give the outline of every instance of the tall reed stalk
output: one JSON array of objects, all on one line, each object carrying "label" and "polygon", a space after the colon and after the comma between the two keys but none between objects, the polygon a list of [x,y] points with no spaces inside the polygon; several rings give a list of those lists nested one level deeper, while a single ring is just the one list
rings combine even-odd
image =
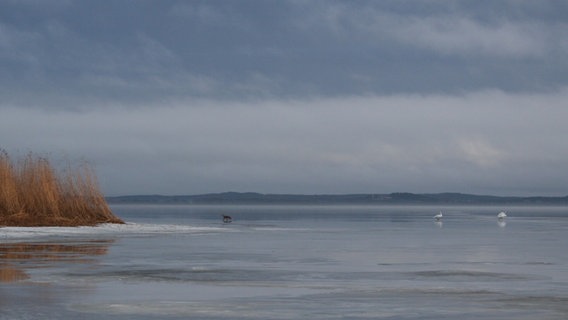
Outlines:
[{"label": "tall reed stalk", "polygon": [[0,150],[0,226],[88,226],[103,223],[125,223],[113,214],[99,188],[95,174],[89,166],[85,164],[77,168],[68,167],[63,171],[59,172],[54,169],[47,158],[29,154],[16,162],[12,161],[6,151]]}]

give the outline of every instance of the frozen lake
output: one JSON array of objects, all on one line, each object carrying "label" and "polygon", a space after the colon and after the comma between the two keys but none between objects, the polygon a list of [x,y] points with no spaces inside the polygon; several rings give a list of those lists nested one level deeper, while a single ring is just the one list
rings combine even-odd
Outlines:
[{"label": "frozen lake", "polygon": [[[116,205],[111,209],[129,224],[81,228],[0,228],[0,319],[393,319],[568,319],[568,207],[513,207],[347,206],[144,206]],[[227,225],[221,222],[221,214],[231,215],[235,221]],[[502,210],[509,211],[506,220],[499,222],[496,214]],[[437,224],[432,217],[442,209],[444,219]]]}]

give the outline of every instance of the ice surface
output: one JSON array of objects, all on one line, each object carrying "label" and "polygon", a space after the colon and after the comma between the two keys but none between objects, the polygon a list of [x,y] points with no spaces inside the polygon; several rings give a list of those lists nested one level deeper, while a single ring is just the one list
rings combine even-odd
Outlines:
[{"label": "ice surface", "polygon": [[222,232],[235,231],[227,228],[203,226],[178,225],[168,224],[149,224],[127,223],[125,224],[102,224],[97,226],[71,227],[4,227],[0,228],[0,239],[27,239],[34,238],[57,237],[85,236],[94,235],[125,235],[148,234],[179,233],[199,233]]},{"label": "ice surface", "polygon": [[[564,208],[512,208],[506,225],[496,225],[495,213],[502,208],[455,207],[445,208],[443,228],[433,222],[432,215],[440,208],[424,207],[289,207],[251,207],[139,206],[115,208],[119,216],[128,216],[128,224],[73,228],[0,228],[0,319],[74,319],[91,320],[109,318],[121,320],[180,319],[226,320],[263,319],[463,319],[568,320],[568,253],[565,249],[568,238],[568,211]],[[235,220],[230,224],[222,224],[218,212],[229,213]]]}]

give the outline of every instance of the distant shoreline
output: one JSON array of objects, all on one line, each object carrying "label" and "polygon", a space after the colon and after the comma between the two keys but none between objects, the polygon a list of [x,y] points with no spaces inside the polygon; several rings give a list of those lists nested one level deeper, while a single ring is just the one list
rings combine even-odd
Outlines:
[{"label": "distant shoreline", "polygon": [[224,192],[222,193],[214,193],[194,195],[131,195],[106,197],[108,204],[323,204],[360,204],[393,205],[417,204],[448,205],[555,205],[568,206],[568,196],[559,197],[532,196],[528,197],[480,195],[457,193],[438,193],[426,194],[404,193],[376,194],[339,194],[335,195],[317,194],[312,195],[296,194],[267,194],[251,192]]}]

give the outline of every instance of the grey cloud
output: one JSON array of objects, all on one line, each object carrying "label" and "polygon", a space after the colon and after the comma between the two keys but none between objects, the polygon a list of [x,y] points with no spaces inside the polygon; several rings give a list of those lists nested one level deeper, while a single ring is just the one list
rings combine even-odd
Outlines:
[{"label": "grey cloud", "polygon": [[377,94],[423,93],[456,93],[489,89],[541,92],[566,86],[568,65],[565,58],[568,42],[563,36],[566,32],[566,6],[556,1],[522,2],[500,2],[496,4],[476,5],[472,2],[370,1],[351,2],[297,1],[267,2],[261,1],[215,2],[141,1],[134,5],[125,1],[111,2],[73,2],[47,9],[16,3],[3,3],[0,12],[0,66],[2,70],[0,95],[7,105],[73,108],[117,103],[134,106],[150,101],[168,101],[189,98],[221,99],[242,101],[271,98],[294,99],[312,97]]},{"label": "grey cloud", "polygon": [[558,43],[560,36],[568,28],[568,24],[564,20],[548,24],[545,20],[517,19],[506,12],[512,8],[519,9],[525,6],[514,3],[498,11],[502,14],[494,14],[490,11],[483,13],[482,11],[475,15],[462,8],[442,9],[440,3],[430,3],[431,12],[427,14],[411,10],[397,11],[389,7],[385,8],[381,5],[364,7],[354,6],[345,2],[323,7],[321,12],[317,13],[315,21],[304,21],[306,29],[318,24],[328,28],[332,33],[341,38],[348,38],[354,34],[373,42],[380,47],[388,39],[404,44],[437,52],[446,55],[454,54],[471,57],[478,56],[495,56],[501,58],[522,58],[541,57],[554,51],[565,49],[562,41]]},{"label": "grey cloud", "polygon": [[350,192],[389,192],[399,190],[422,192],[456,190],[464,192],[484,193],[495,190],[508,194],[515,193],[527,194],[536,189],[553,195],[567,193],[565,188],[564,159],[568,159],[567,144],[560,137],[566,134],[563,121],[568,115],[563,104],[568,95],[566,90],[554,94],[514,95],[496,91],[481,92],[460,96],[419,96],[361,97],[288,101],[266,100],[248,104],[216,101],[181,101],[169,107],[146,106],[133,113],[126,109],[101,110],[84,113],[36,113],[31,110],[9,109],[0,123],[2,137],[12,133],[11,143],[5,146],[12,150],[25,145],[34,150],[56,151],[60,150],[83,155],[96,164],[106,192],[113,194],[128,193],[194,193],[226,190],[276,192],[337,193]]},{"label": "grey cloud", "polygon": [[457,19],[453,17],[435,17],[437,18],[417,19],[401,25],[394,33],[395,37],[406,43],[434,50],[446,54],[493,56],[504,58],[516,57],[521,58],[545,55],[554,44],[545,41],[548,30],[538,25],[518,24],[506,21],[493,25],[488,25],[469,19]]},{"label": "grey cloud", "polygon": [[251,26],[248,20],[243,16],[231,9],[232,6],[217,6],[204,2],[181,2],[175,4],[169,9],[169,13],[172,17],[201,24],[212,27],[217,27],[221,26],[246,30],[250,30]]}]

